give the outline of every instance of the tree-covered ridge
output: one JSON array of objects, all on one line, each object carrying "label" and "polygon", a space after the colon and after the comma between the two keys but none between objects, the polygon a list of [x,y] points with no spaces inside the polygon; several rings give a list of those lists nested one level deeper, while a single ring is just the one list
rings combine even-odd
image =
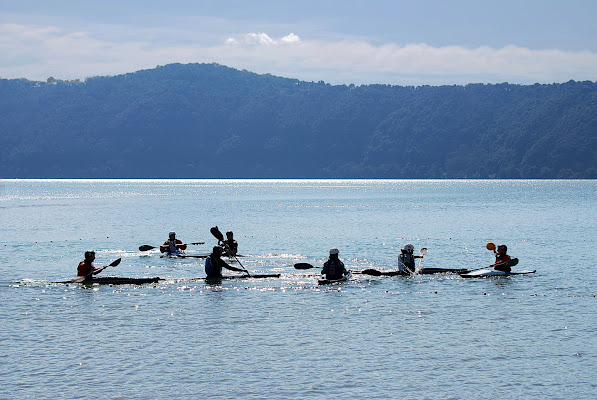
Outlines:
[{"label": "tree-covered ridge", "polygon": [[489,85],[400,87],[384,85],[338,86],[256,74],[215,64],[174,64],[117,76],[89,78],[84,82],[49,79],[46,83],[23,80],[0,80],[0,127],[4,146],[0,147],[0,178],[68,178],[72,177],[107,178],[217,178],[597,178],[597,82],[571,82],[561,84],[524,86],[507,84]]}]

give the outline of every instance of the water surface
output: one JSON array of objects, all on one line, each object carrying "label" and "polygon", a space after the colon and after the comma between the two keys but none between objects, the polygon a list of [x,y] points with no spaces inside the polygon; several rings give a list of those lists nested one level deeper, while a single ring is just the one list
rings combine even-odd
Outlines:
[{"label": "water surface", "polygon": [[[596,390],[597,344],[595,337],[596,285],[597,185],[594,181],[479,181],[181,180],[1,180],[0,185],[0,283],[2,330],[0,337],[0,398],[257,398],[546,399],[593,399]],[[351,269],[395,269],[398,250],[407,243],[429,249],[422,266],[450,268],[480,268],[492,262],[492,254],[484,248],[488,241],[508,244],[510,254],[521,259],[516,269],[537,270],[537,274],[498,279],[465,280],[453,275],[417,276],[413,278],[357,276],[343,286],[324,287],[317,285],[317,270],[296,271],[292,266],[296,261],[321,265],[331,247],[340,248],[340,256]],[[230,281],[213,286],[204,282],[203,259],[161,259],[157,251],[138,252],[139,244],[160,245],[172,229],[185,242],[206,241],[204,246],[189,246],[187,253],[206,253],[216,242],[208,230],[214,226],[235,232],[243,266],[255,273],[282,273],[281,279]],[[85,250],[96,249],[98,267],[122,256],[122,264],[101,274],[133,277],[156,276],[167,278],[156,285],[87,287],[48,283],[70,279]]]}]

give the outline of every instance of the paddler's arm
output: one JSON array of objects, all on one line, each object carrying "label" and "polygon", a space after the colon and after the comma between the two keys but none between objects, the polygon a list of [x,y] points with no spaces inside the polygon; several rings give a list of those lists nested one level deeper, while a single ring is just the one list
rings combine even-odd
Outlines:
[{"label": "paddler's arm", "polygon": [[324,264],[324,265],[322,269],[321,274],[323,275],[327,273],[327,267],[328,265],[327,260]]},{"label": "paddler's arm", "polygon": [[228,269],[234,271],[241,272],[245,272],[244,270],[239,268],[233,267],[229,265],[225,262],[223,262],[223,266]]},{"label": "paddler's arm", "polygon": [[94,268],[94,269],[89,275],[89,276],[98,274],[99,273],[108,267],[108,265],[107,265],[105,266],[104,266],[100,268]]}]

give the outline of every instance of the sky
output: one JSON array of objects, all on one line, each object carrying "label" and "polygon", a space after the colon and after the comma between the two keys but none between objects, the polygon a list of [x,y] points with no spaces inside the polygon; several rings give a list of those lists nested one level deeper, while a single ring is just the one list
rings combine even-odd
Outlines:
[{"label": "sky", "polygon": [[525,84],[597,80],[597,1],[593,0],[311,0],[286,1],[234,0],[203,1],[162,0],[0,0],[0,79],[22,78],[44,81],[49,77],[66,80],[127,73],[173,63],[217,63],[238,69],[296,79],[334,84],[445,85],[475,83],[508,83]]}]

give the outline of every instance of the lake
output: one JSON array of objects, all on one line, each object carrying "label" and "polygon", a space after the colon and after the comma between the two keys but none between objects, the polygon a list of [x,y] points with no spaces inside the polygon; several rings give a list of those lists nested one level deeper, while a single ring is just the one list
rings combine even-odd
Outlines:
[{"label": "lake", "polygon": [[[368,398],[373,399],[594,399],[597,388],[597,336],[594,331],[597,312],[597,181],[479,180],[0,180],[0,281],[2,332],[0,339],[0,398],[217,399],[241,398],[276,399]],[[378,277],[356,274],[344,285],[319,286],[317,280],[320,269],[296,270],[293,264],[304,261],[320,268],[332,247],[339,248],[341,258],[350,270],[397,270],[397,255],[406,243],[430,250],[421,261],[423,267],[480,269],[495,260],[486,243],[508,244],[508,253],[521,261],[513,270],[537,270],[532,274],[499,278],[463,279],[454,274]],[[238,241],[241,265],[252,273],[281,273],[280,279],[225,280],[220,283],[204,282],[204,259],[162,259],[158,250],[139,251],[139,245],[160,246],[172,229],[183,242],[206,242],[188,248],[186,254],[207,254],[218,241],[209,232],[214,225],[224,232],[231,230]],[[72,278],[85,250],[96,250],[96,267],[122,258],[120,265],[106,269],[101,276],[160,277],[165,279],[149,285],[86,285],[50,283]]]}]

